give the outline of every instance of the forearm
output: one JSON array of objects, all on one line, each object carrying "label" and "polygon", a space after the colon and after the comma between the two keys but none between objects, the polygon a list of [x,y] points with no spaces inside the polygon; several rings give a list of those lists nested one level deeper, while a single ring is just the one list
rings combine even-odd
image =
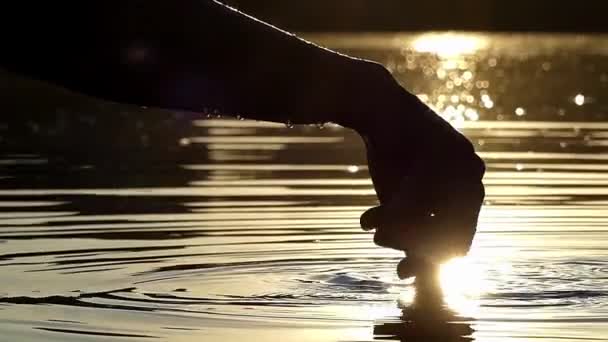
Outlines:
[{"label": "forearm", "polygon": [[[23,75],[57,84],[76,91],[113,101],[199,112],[206,108],[230,114],[239,114],[258,119],[277,121],[291,120],[295,122],[341,121],[326,114],[344,111],[340,106],[352,96],[356,71],[361,62],[317,47],[286,33],[210,0],[152,1],[136,0],[116,1],[89,1],[85,4],[36,2],[5,5],[1,10],[3,51],[0,55],[0,66]],[[317,107],[324,117],[315,117],[315,112],[301,113],[304,104],[308,109]]]}]

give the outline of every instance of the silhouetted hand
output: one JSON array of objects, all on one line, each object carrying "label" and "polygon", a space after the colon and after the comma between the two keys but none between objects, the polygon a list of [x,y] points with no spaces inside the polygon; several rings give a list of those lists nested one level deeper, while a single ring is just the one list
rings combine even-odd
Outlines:
[{"label": "silhouetted hand", "polygon": [[419,100],[402,88],[390,77],[379,96],[378,115],[368,124],[357,129],[366,143],[370,173],[381,204],[365,212],[361,218],[361,227],[366,230],[376,229],[374,242],[381,246],[405,251],[407,256],[398,266],[399,277],[404,278],[424,272],[453,257],[466,255],[470,248],[476,229],[479,212],[485,195],[482,179],[485,169],[483,161],[477,156],[471,144],[466,138]]}]

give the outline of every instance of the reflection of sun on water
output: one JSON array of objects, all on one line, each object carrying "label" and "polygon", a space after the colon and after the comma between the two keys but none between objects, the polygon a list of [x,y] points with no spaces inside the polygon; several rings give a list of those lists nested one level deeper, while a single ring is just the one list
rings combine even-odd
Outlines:
[{"label": "reflection of sun on water", "polygon": [[[469,257],[453,259],[441,266],[439,272],[438,283],[440,290],[437,295],[440,300],[452,311],[460,316],[467,317],[476,317],[478,313],[480,298],[483,293],[489,289],[489,285],[484,278],[484,274],[480,265],[473,263]],[[398,300],[401,307],[409,307],[419,301],[417,297],[420,295],[417,287],[412,287],[405,291],[401,292]],[[423,290],[428,290],[427,285],[421,285]],[[431,288],[431,292],[424,291],[426,294],[433,293]],[[424,305],[428,305],[428,301],[423,301]]]},{"label": "reflection of sun on water", "polygon": [[485,47],[486,41],[480,36],[469,34],[445,33],[439,34],[432,33],[423,35],[415,40],[412,44],[413,48],[418,52],[433,53],[444,58],[455,57],[464,54],[470,54],[474,53],[481,48]]},{"label": "reflection of sun on water", "polygon": [[[478,121],[480,117],[478,108],[491,110],[494,106],[494,100],[488,93],[489,81],[477,79],[478,73],[476,54],[488,46],[487,40],[482,36],[474,34],[460,33],[432,33],[422,35],[412,42],[412,48],[417,52],[437,55],[436,74],[437,80],[445,84],[439,88],[432,101],[427,95],[422,96],[422,100],[426,102],[444,118],[457,128],[467,121]],[[463,315],[472,315],[476,312],[478,299],[484,287],[482,272],[478,265],[473,264],[469,258],[458,258],[450,261],[441,266],[439,281],[443,292],[446,304],[452,309]],[[495,60],[489,66],[496,67]]]},{"label": "reflection of sun on water", "polygon": [[469,258],[457,258],[446,263],[441,266],[439,279],[446,304],[452,309],[462,315],[469,316],[474,316],[478,308],[478,301],[480,296],[484,290],[483,273],[478,265],[473,264]]},{"label": "reflection of sun on water", "polygon": [[398,301],[401,306],[405,306],[410,305],[414,302],[416,294],[415,288],[411,288],[406,291],[401,292],[399,296]]},{"label": "reflection of sun on water", "polygon": [[[489,93],[490,81],[479,78],[479,61],[476,55],[488,47],[488,41],[483,36],[467,33],[429,33],[420,36],[410,43],[414,53],[434,55],[434,64],[427,76],[435,78],[438,85],[432,94],[419,94],[419,97],[451,124],[458,128],[466,121],[478,121],[480,117],[480,111],[493,110],[495,106],[495,99]],[[446,304],[453,310],[462,315],[473,315],[477,309],[479,297],[484,289],[482,272],[478,265],[473,264],[469,258],[458,258],[450,261],[441,266],[439,279]],[[497,59],[490,59],[489,66],[493,68],[498,64]]]},{"label": "reflection of sun on water", "polygon": [[480,119],[479,109],[490,109],[494,107],[494,102],[488,95],[489,81],[476,79],[477,61],[475,55],[480,50],[487,47],[487,40],[480,35],[459,33],[431,33],[422,35],[411,43],[412,49],[417,53],[435,55],[437,59],[432,67],[426,67],[425,74],[430,77],[435,77],[441,85],[435,88],[432,94],[419,94],[420,98],[458,129],[466,121],[476,121]]}]

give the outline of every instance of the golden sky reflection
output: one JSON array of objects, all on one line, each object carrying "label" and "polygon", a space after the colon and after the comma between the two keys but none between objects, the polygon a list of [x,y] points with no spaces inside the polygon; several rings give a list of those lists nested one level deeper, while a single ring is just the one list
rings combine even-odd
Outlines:
[{"label": "golden sky reflection", "polygon": [[[477,78],[477,62],[475,55],[478,51],[485,48],[487,43],[484,37],[473,34],[457,33],[431,33],[422,35],[410,43],[414,53],[429,54],[436,56],[436,60],[432,63],[423,67],[426,76],[439,82],[440,86],[436,87],[432,94],[418,94],[418,96],[445,119],[451,122],[454,126],[459,127],[463,122],[480,120],[479,108],[490,109],[494,108],[494,101],[487,90],[490,85],[488,81]],[[408,69],[417,67],[415,55],[407,55]]]}]

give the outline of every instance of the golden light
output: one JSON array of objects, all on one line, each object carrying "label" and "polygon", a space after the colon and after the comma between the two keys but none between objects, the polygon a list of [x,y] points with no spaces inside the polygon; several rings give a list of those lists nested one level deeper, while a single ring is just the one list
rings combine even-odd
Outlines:
[{"label": "golden light", "polygon": [[416,292],[415,288],[411,288],[407,290],[409,291],[405,291],[401,293],[400,294],[398,301],[399,302],[401,306],[406,306],[410,305],[414,302],[416,294]]},{"label": "golden light", "polygon": [[[425,96],[422,100],[453,126],[459,130],[466,121],[476,121],[480,120],[480,114],[474,106],[475,98],[470,91],[476,86],[480,89],[490,87],[489,80],[475,80],[474,70],[470,70],[472,63],[470,56],[489,46],[486,38],[480,35],[468,33],[431,33],[418,36],[410,43],[413,50],[420,53],[428,53],[436,55],[438,59],[434,65],[436,69],[434,73],[438,80],[445,81],[440,89],[447,94],[438,94],[431,97]],[[488,97],[487,101],[483,101],[483,106],[487,109],[494,108],[494,102]]]},{"label": "golden light", "polygon": [[347,167],[347,171],[350,173],[356,173],[360,171],[360,168],[359,167],[355,165],[352,165]]},{"label": "golden light", "polygon": [[486,45],[486,41],[481,37],[469,34],[462,34],[450,33],[438,34],[425,34],[415,40],[412,44],[413,48],[418,52],[427,53],[433,53],[445,58],[466,54],[472,54]]},{"label": "golden light", "polygon": [[478,304],[479,298],[484,290],[484,284],[483,273],[478,265],[473,264],[468,258],[457,258],[446,263],[441,266],[439,278],[440,283],[446,304],[453,310],[464,316],[474,316],[479,306]]}]

